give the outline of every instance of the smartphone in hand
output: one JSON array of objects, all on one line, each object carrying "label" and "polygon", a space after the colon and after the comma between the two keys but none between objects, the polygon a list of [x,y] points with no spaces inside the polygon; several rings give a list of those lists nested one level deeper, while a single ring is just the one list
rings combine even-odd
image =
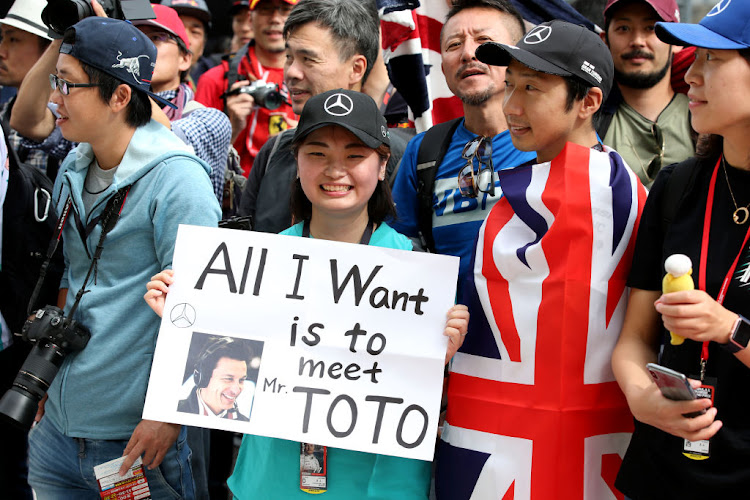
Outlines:
[{"label": "smartphone in hand", "polygon": [[[647,368],[652,378],[665,397],[672,400],[692,400],[698,397],[684,374],[678,372],[654,363],[648,363]],[[685,414],[686,417],[695,417],[705,413],[705,409],[701,411]]]}]

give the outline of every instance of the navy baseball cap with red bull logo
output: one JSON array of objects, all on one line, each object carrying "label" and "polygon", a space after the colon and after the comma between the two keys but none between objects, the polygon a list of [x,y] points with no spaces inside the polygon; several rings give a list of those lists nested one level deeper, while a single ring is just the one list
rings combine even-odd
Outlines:
[{"label": "navy baseball cap with red bull logo", "polygon": [[60,54],[67,54],[129,85],[133,89],[146,94],[161,104],[176,108],[175,105],[151,92],[150,87],[157,56],[157,49],[148,37],[128,21],[99,17],[87,17],[66,30],[60,50]]},{"label": "navy baseball cap with red bull logo", "polygon": [[611,89],[613,81],[614,67],[610,51],[599,36],[585,27],[558,20],[548,22],[542,23],[530,30],[516,46],[490,42],[480,45],[476,51],[476,57],[484,63],[499,66],[507,66],[513,59],[536,71],[566,77],[570,76],[577,77],[591,87],[601,88],[605,99]]},{"label": "navy baseball cap with red bull logo", "polygon": [[657,37],[664,42],[672,45],[693,46],[710,49],[729,50],[745,49],[750,47],[750,0],[721,0],[714,6],[698,24],[657,22],[655,30]]}]

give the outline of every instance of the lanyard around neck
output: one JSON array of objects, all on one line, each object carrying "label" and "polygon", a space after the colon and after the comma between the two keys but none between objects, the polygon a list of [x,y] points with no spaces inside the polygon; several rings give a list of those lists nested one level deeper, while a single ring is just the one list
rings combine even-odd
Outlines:
[{"label": "lanyard around neck", "polygon": [[[368,245],[372,235],[372,223],[368,218],[368,223],[363,233],[359,243],[360,244]],[[303,224],[302,237],[309,238],[310,236],[310,222],[306,219]]]},{"label": "lanyard around neck", "polygon": [[[707,292],[707,260],[713,204],[715,197],[715,190],[717,182],[717,176],[722,160],[723,154],[717,162],[710,181],[705,210],[698,279],[699,281],[699,289]],[[738,253],[728,271],[724,279],[716,300],[719,304],[723,304],[725,297],[738,263],[750,236],[750,224]],[[701,360],[704,364],[708,357],[708,346],[709,342],[703,342],[701,353]]]}]

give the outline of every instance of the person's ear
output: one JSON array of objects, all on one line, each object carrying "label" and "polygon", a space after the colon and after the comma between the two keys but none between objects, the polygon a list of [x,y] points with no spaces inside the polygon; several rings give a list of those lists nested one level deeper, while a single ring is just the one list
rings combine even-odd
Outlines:
[{"label": "person's ear", "polygon": [[608,47],[608,40],[607,35],[605,31],[603,31],[599,33],[601,39]]},{"label": "person's ear", "polygon": [[190,51],[185,51],[179,50],[180,58],[178,67],[180,72],[187,71],[191,67],[193,55]]},{"label": "person's ear", "polygon": [[349,82],[351,88],[362,85],[366,70],[367,70],[367,60],[365,56],[361,54],[356,54],[351,59]]},{"label": "person's ear", "polygon": [[581,101],[579,105],[578,116],[582,119],[588,119],[592,117],[601,106],[603,103],[603,91],[598,87],[591,87],[587,94]]},{"label": "person's ear", "polygon": [[385,177],[388,159],[390,158],[390,155],[380,161],[382,162],[381,163],[379,171],[378,178],[380,181],[384,181]]},{"label": "person's ear", "polygon": [[113,112],[117,112],[121,111],[126,108],[130,101],[132,97],[133,88],[126,84],[120,84],[115,90],[112,95],[110,99],[109,105]]}]

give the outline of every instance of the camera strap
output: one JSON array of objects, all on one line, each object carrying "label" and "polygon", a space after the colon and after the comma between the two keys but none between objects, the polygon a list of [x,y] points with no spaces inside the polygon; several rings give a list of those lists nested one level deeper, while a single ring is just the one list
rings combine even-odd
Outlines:
[{"label": "camera strap", "polygon": [[[117,191],[108,202],[102,214],[98,219],[102,224],[102,231],[93,256],[91,259],[91,263],[82,287],[77,294],[76,299],[68,315],[72,317],[79,304],[81,298],[86,291],[86,287],[93,272],[94,275],[94,283],[96,283],[96,274],[97,262],[101,255],[104,241],[107,235],[114,227],[118,220],[130,189],[133,185],[128,185]],[[29,302],[27,314],[31,315],[45,279],[48,267],[61,239],[63,229],[72,208],[72,201],[69,196],[57,223],[55,233],[49,244],[46,258],[40,269],[39,277]]]}]

